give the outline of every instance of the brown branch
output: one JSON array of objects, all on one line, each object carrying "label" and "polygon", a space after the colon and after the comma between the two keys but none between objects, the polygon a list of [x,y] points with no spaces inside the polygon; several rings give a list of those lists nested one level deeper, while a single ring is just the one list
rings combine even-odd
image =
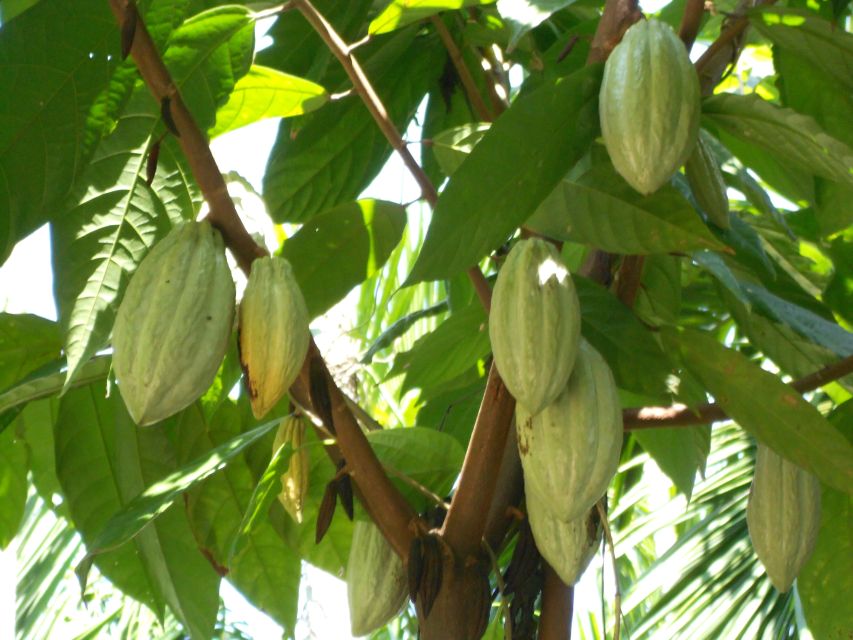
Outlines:
[{"label": "brown branch", "polygon": [[458,486],[443,526],[442,533],[445,540],[453,550],[463,561],[470,556],[475,558],[480,549],[497,484],[515,406],[515,401],[501,380],[496,367],[492,364],[485,392],[469,443]]},{"label": "brown branch", "polygon": [[[141,18],[135,24],[130,52],[136,62],[143,79],[158,102],[168,99],[170,114],[179,135],[177,139],[187,159],[193,174],[210,208],[209,220],[220,230],[227,245],[244,271],[248,273],[255,258],[266,255],[266,251],[255,243],[241,222],[204,134],[198,127],[182,100]],[[329,395],[334,425],[325,425],[336,430],[339,445],[370,513],[381,514],[378,524],[399,554],[405,559],[412,535],[410,526],[416,517],[410,506],[385,475],[379,462],[349,409],[344,396],[334,383],[313,340],[300,376],[291,393],[302,406],[314,407],[315,413],[322,414],[311,401],[307,383],[310,363],[319,359]],[[120,26],[125,22],[125,3],[120,0],[110,0],[110,6]]]},{"label": "brown branch", "polygon": [[[169,110],[175,125],[180,134],[177,140],[186,156],[192,172],[210,209],[208,220],[220,231],[240,266],[248,274],[252,260],[268,253],[252,239],[241,222],[222,176],[210,150],[206,136],[198,127],[190,112],[186,107],[142,20],[138,16],[134,29],[130,51],[145,82],[156,101],[162,104],[165,99],[169,100]],[[120,27],[125,25],[125,2],[118,0],[110,0],[110,6]]]},{"label": "brown branch", "polygon": [[704,13],[705,0],[687,0],[681,22],[678,34],[680,38],[684,43],[689,54],[694,43],[699,30]]},{"label": "brown branch", "polygon": [[[689,426],[724,420],[729,418],[721,406],[714,403],[705,403],[694,408],[690,408],[683,405],[676,405],[669,407],[648,407],[627,409],[623,410],[623,421],[625,430],[633,430],[651,428]],[[811,391],[853,372],[853,355],[790,383],[791,387],[800,393]]]},{"label": "brown branch", "polygon": [[540,620],[538,630],[538,639],[543,640],[567,640],[571,638],[571,626],[573,607],[573,587],[565,584],[547,562],[543,558],[544,580]]},{"label": "brown branch", "polygon": [[616,295],[628,308],[633,308],[641,282],[645,256],[630,255],[624,256],[620,267],[616,283]]},{"label": "brown branch", "polygon": [[479,119],[484,122],[491,122],[494,118],[483,100],[482,96],[460,50],[444,22],[439,16],[433,15],[431,20],[448,53],[465,90],[467,96]]},{"label": "brown branch", "polygon": [[411,154],[392,121],[384,105],[349,47],[326,19],[309,0],[292,0],[291,6],[298,9],[315,30],[333,54],[338,59],[351,81],[355,90],[361,97],[373,118],[386,138],[401,158],[409,171],[418,183],[424,199],[434,207],[438,199],[437,191],[429,178]]},{"label": "brown branch", "polygon": [[621,40],[625,32],[633,24],[644,17],[636,0],[607,0],[604,10],[595,33],[587,60],[587,64],[602,62],[606,60],[610,53]]}]

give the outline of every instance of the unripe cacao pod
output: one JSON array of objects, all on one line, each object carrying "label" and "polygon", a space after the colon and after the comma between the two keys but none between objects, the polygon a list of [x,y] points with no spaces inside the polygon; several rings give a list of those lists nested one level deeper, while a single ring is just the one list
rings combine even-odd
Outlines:
[{"label": "unripe cacao pod", "polygon": [[685,163],[685,174],[698,204],[712,222],[723,229],[729,228],[729,205],[726,187],[721,171],[709,149],[700,135],[692,153]]},{"label": "unripe cacao pod", "polygon": [[615,168],[633,188],[645,195],[659,189],[686,160],[692,151],[698,133],[700,110],[700,92],[698,78],[683,43],[668,25],[653,19],[638,22],[629,28],[606,62],[600,93],[600,122],[605,145]]},{"label": "unripe cacao pod", "polygon": [[272,256],[257,259],[253,263],[239,311],[239,340],[240,358],[246,377],[253,414],[258,419],[264,416],[288,390],[296,379],[305,359],[309,343],[309,318],[303,295],[288,263],[284,258]]},{"label": "unripe cacao pod", "polygon": [[747,506],[747,521],[749,533],[756,554],[763,565],[772,584],[781,592],[787,592],[814,549],[820,525],[821,486],[817,478],[779,455],[765,445],[758,443],[753,480]]},{"label": "unripe cacao pod", "polygon": [[138,425],[147,425],[169,417],[195,401],[212,383],[226,350],[233,323],[235,290],[224,252],[224,243],[218,231],[205,221],[191,221],[177,227],[152,248],[140,264],[129,284],[118,311],[113,330],[113,366],[121,394],[132,418]]},{"label": "unripe cacao pod", "polygon": [[551,402],[564,390],[577,356],[581,322],[580,306],[571,277],[558,252],[550,243],[534,238],[519,241],[511,250],[498,275],[493,294],[489,323],[490,338],[496,366],[508,390],[529,413],[535,414]]},{"label": "unripe cacao pod", "polygon": [[293,416],[286,416],[280,423],[274,439],[273,448],[273,455],[284,443],[290,443],[292,450],[287,471],[280,477],[282,489],[278,496],[279,501],[292,518],[298,523],[302,523],[304,506],[309,489],[310,469],[310,460],[307,447],[303,447],[304,441],[305,423],[301,418]]},{"label": "unripe cacao pod", "polygon": [[582,516],[602,497],[617,470],[623,435],[622,415],[618,393],[610,368],[601,356],[589,343],[582,339],[576,363],[564,392],[555,401],[533,417],[520,405],[516,410],[517,436],[527,495],[536,494],[539,499],[548,503],[550,509],[558,519],[568,522]]},{"label": "unripe cacao pod", "polygon": [[347,590],[350,614],[352,636],[364,636],[385,625],[400,612],[408,596],[407,573],[401,560],[390,546],[377,526],[370,522],[358,521],[354,524],[352,543],[346,572]]},{"label": "unripe cacao pod", "polygon": [[529,521],[537,548],[542,556],[565,584],[570,585],[575,584],[586,569],[601,544],[603,528],[595,506],[577,519],[566,522],[556,517],[542,498],[534,493],[528,495],[526,502]]}]

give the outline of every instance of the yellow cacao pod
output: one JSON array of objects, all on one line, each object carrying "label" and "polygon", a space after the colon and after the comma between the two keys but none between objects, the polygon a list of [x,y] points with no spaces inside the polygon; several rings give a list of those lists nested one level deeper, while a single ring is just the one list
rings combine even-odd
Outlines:
[{"label": "yellow cacao pod", "polygon": [[253,414],[258,419],[264,416],[288,390],[296,379],[305,359],[309,343],[309,319],[303,295],[294,277],[289,263],[282,257],[263,257],[254,261],[239,311],[239,344],[241,361],[246,377]]},{"label": "yellow cacao pod", "polygon": [[620,44],[616,46],[606,62],[600,93],[599,111],[603,138],[614,167],[630,185],[642,194],[652,193],[662,186],[685,161],[692,151],[698,133],[700,110],[700,92],[698,78],[683,43],[668,25],[653,19],[638,22],[629,28]]},{"label": "yellow cacao pod", "polygon": [[392,549],[378,528],[372,522],[358,521],[354,524],[352,543],[346,571],[347,590],[350,613],[352,636],[366,635],[386,624],[400,612],[408,596],[407,573],[401,560]]},{"label": "yellow cacao pod", "polygon": [[820,525],[821,488],[819,480],[811,474],[785,459],[763,444],[758,443],[754,475],[747,506],[747,521],[749,533],[756,554],[763,565],[772,584],[781,592],[787,592],[814,549]]},{"label": "yellow cacao pod", "polygon": [[207,221],[186,223],[178,227],[153,247],[140,264],[129,285],[119,308],[113,330],[113,365],[120,392],[132,418],[138,425],[147,425],[165,419],[189,405],[205,392],[213,381],[226,350],[233,323],[235,290],[225,255],[222,237]]},{"label": "yellow cacao pod", "polygon": [[699,135],[695,148],[685,164],[685,173],[696,201],[711,221],[721,228],[726,229],[730,227],[729,214],[729,205],[726,187],[721,171],[705,142]]},{"label": "yellow cacao pod", "polygon": [[310,459],[308,449],[303,446],[304,442],[305,424],[301,417],[289,416],[281,420],[275,436],[273,446],[273,455],[284,443],[289,443],[292,448],[292,452],[287,470],[281,477],[282,490],[278,496],[279,501],[291,517],[298,523],[303,523],[304,507],[309,488],[310,470]]},{"label": "yellow cacao pod", "polygon": [[571,585],[576,583],[588,566],[600,545],[603,534],[603,529],[595,507],[579,517],[568,522],[561,520],[551,511],[547,502],[534,493],[527,496],[526,504],[530,526],[539,552],[566,585]]},{"label": "yellow cacao pod", "polygon": [[529,413],[535,414],[549,404],[564,390],[577,356],[581,322],[580,306],[570,274],[554,246],[540,239],[520,240],[511,250],[498,275],[493,294],[489,323],[490,338],[496,366],[508,390]]},{"label": "yellow cacao pod", "polygon": [[623,435],[622,413],[617,389],[610,368],[598,352],[585,340],[581,339],[579,354],[567,385],[559,397],[539,413],[531,416],[522,405],[516,408],[517,437],[527,496],[535,495],[548,504],[556,518],[568,522],[581,517],[602,497],[617,470]]}]

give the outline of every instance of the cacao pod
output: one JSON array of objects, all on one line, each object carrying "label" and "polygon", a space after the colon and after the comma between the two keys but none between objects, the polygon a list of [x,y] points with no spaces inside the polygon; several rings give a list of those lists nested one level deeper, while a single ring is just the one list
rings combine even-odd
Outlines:
[{"label": "cacao pod", "polygon": [[810,556],[815,545],[820,525],[821,486],[817,478],[779,455],[765,445],[758,443],[755,468],[747,506],[747,521],[749,533],[756,554],[764,567],[771,582],[780,592],[787,592],[801,569]]},{"label": "cacao pod", "polygon": [[224,252],[224,243],[218,231],[205,221],[192,221],[177,227],[151,249],[132,278],[119,308],[113,330],[113,365],[120,392],[132,418],[138,425],[147,425],[169,417],[195,401],[212,383],[226,350],[233,323],[235,290]]},{"label": "cacao pod", "polygon": [[305,425],[302,419],[294,416],[287,416],[280,423],[274,439],[273,454],[285,443],[291,443],[292,450],[287,471],[280,477],[282,489],[278,496],[279,501],[291,517],[298,523],[302,523],[304,506],[309,488],[310,468],[310,461],[308,449],[303,446]]},{"label": "cacao pod", "polygon": [[685,173],[696,201],[704,212],[713,223],[724,229],[730,228],[728,198],[725,184],[721,171],[709,149],[700,135],[697,139],[697,143],[692,153],[685,163]]},{"label": "cacao pod", "polygon": [[620,44],[616,46],[606,62],[600,93],[600,122],[605,145],[615,168],[633,188],[645,195],[659,189],[689,157],[698,134],[700,110],[700,92],[698,78],[683,43],[668,25],[653,19],[637,22],[628,29]]},{"label": "cacao pod", "polygon": [[610,368],[598,352],[585,340],[581,339],[577,361],[563,393],[551,404],[532,417],[522,405],[516,408],[517,438],[527,495],[535,494],[540,500],[547,502],[558,519],[568,522],[582,516],[602,497],[617,470],[623,435],[622,415],[618,393]]},{"label": "cacao pod", "polygon": [[542,240],[533,238],[519,241],[511,250],[498,275],[493,294],[489,323],[489,331],[495,364],[508,390],[529,413],[535,414],[549,404],[564,390],[577,356],[581,321],[580,306],[571,277],[558,252],[552,245]]},{"label": "cacao pod", "polygon": [[567,522],[560,519],[549,509],[549,504],[535,493],[527,494],[526,504],[530,526],[539,552],[566,585],[575,584],[586,569],[601,544],[603,528],[595,506],[580,517]]},{"label": "cacao pod", "polygon": [[400,612],[408,596],[407,573],[400,558],[396,554],[376,525],[371,522],[358,521],[354,524],[352,543],[346,571],[347,590],[350,614],[352,636],[364,636],[385,625]]},{"label": "cacao pod", "polygon": [[308,314],[303,295],[293,275],[290,265],[284,258],[272,256],[257,259],[253,263],[239,311],[239,340],[240,358],[246,377],[253,414],[259,420],[278,402],[297,378],[306,356],[310,339]]}]

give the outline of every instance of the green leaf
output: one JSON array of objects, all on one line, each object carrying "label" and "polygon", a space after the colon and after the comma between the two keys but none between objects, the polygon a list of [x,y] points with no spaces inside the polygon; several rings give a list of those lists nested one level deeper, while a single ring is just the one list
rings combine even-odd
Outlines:
[{"label": "green leaf", "polygon": [[[843,639],[853,635],[853,612],[846,597],[853,589],[853,573],[849,570],[853,563],[853,538],[850,534],[853,529],[853,496],[824,485],[821,502],[821,524],[815,548],[811,557],[800,573],[797,582],[797,588],[809,628],[816,639]],[[853,401],[847,401],[830,415],[829,420],[841,430],[849,442],[853,443]]]},{"label": "green leaf", "polygon": [[638,290],[634,308],[635,313],[646,323],[656,326],[663,324],[677,324],[680,316],[682,297],[682,286],[681,279],[682,267],[680,257],[666,255],[651,255],[644,260],[641,285]]},{"label": "green leaf", "polygon": [[846,87],[847,91],[853,91],[853,35],[829,21],[819,18],[814,12],[790,8],[765,6],[758,8],[750,15],[751,23],[756,29],[780,48],[800,55],[813,67],[829,75]]},{"label": "green leaf", "polygon": [[582,334],[601,354],[608,363],[620,388],[653,398],[662,398],[666,396],[666,380],[672,370],[671,364],[653,335],[619,299],[605,288],[576,274],[573,278],[581,305],[582,319]]},{"label": "green leaf", "polygon": [[0,435],[0,549],[6,549],[18,531],[22,521],[27,498],[28,485],[27,480],[27,474],[29,465],[26,445],[24,440],[17,437],[13,429],[8,429]]},{"label": "green leaf", "polygon": [[576,0],[498,0],[497,7],[501,16],[510,28],[510,38],[509,49],[514,48],[523,35],[540,24],[554,13],[574,3]]},{"label": "green leaf", "polygon": [[100,526],[88,547],[87,557],[78,568],[78,574],[84,582],[93,558],[117,548],[138,536],[144,527],[166,511],[179,496],[198,483],[224,468],[234,457],[277,426],[277,421],[273,421],[241,434],[216,447],[152,484],[134,498],[112,512],[111,517]]},{"label": "green leaf", "polygon": [[765,444],[819,478],[825,483],[842,491],[853,492],[853,448],[827,420],[795,390],[739,353],[723,346],[713,336],[701,331],[689,329],[682,332],[680,343],[681,354],[687,369],[697,376],[731,418]]},{"label": "green leaf", "polygon": [[[29,314],[16,315],[0,312],[0,390],[6,390],[43,365],[58,357],[61,349],[61,340],[57,323]],[[0,408],[0,414],[4,409]]]},{"label": "green leaf", "polygon": [[432,151],[441,169],[447,176],[451,176],[459,167],[490,128],[491,123],[468,123],[445,130],[433,137],[431,145]]},{"label": "green leaf", "polygon": [[137,75],[135,65],[130,61],[120,65],[118,28],[107,3],[97,0],[81,0],[71,3],[60,0],[44,0],[0,29],[0,96],[4,96],[0,109],[0,185],[0,262],[5,261],[14,244],[47,221],[61,217],[63,200],[86,165],[101,136],[109,130]]},{"label": "green leaf", "polygon": [[391,346],[396,339],[400,337],[414,325],[419,320],[431,317],[447,311],[449,306],[447,301],[443,301],[429,307],[415,311],[392,323],[386,330],[382,332],[370,346],[360,360],[361,364],[369,364],[377,353],[382,350]]},{"label": "green leaf", "polygon": [[247,74],[236,83],[227,103],[218,110],[216,117],[216,125],[208,134],[212,138],[263,119],[279,117],[284,118],[303,114],[318,109],[328,102],[329,97],[324,88],[313,82],[260,65],[253,65]]},{"label": "green leaf", "polygon": [[[58,398],[51,398],[29,403],[15,421],[14,431],[22,437],[26,445],[34,487],[47,504],[53,504],[54,494],[61,494],[61,488],[56,473],[55,451],[53,427],[58,409]],[[54,509],[63,510],[61,505]]]},{"label": "green leaf", "polygon": [[[297,122],[283,120],[264,175],[263,191],[270,214],[275,222],[305,222],[313,216],[340,204],[355,200],[376,176],[391,152],[391,148],[359,96],[353,95],[335,102]],[[406,126],[431,83],[436,79],[441,67],[440,62],[444,52],[436,38],[417,38],[413,30],[406,30],[388,39],[383,39],[383,46],[364,63],[364,69],[398,131]]]},{"label": "green leaf", "polygon": [[431,16],[443,11],[460,9],[467,7],[491,4],[496,0],[392,0],[384,10],[369,25],[368,34],[375,35],[386,33]]},{"label": "green leaf", "polygon": [[754,94],[748,95],[719,94],[704,100],[703,105],[703,121],[716,126],[745,143],[756,146],[778,157],[785,158],[785,162],[808,175],[814,175],[853,186],[853,150],[845,144],[830,136],[810,117],[789,109],[773,105]]},{"label": "green leaf", "polygon": [[441,195],[420,254],[407,280],[407,284],[450,277],[477,263],[485,254],[503,243],[512,232],[527,219],[573,165],[583,156],[598,133],[599,125],[597,103],[602,69],[600,65],[593,65],[564,79],[548,82],[534,92],[520,98],[498,119],[456,172]]},{"label": "green leaf", "polygon": [[479,301],[475,300],[471,305],[447,318],[433,331],[424,335],[409,351],[397,354],[389,378],[404,372],[403,390],[415,388],[428,389],[455,378],[474,366],[491,351],[488,329],[488,319]]},{"label": "green leaf", "polygon": [[666,185],[651,195],[643,197],[631,188],[607,161],[597,165],[576,179],[565,179],[540,206],[528,222],[532,228],[550,237],[589,244],[609,252],[638,255],[656,253],[681,252],[703,248],[722,249],[723,245],[715,239],[691,205],[673,186]]},{"label": "green leaf", "polygon": [[[186,494],[186,507],[193,531],[202,551],[223,573],[227,571],[227,578],[250,602],[267,613],[283,626],[287,637],[293,637],[296,621],[301,571],[300,559],[277,534],[266,518],[258,523],[244,539],[239,553],[231,557],[230,550],[255,487],[255,481],[244,457],[236,456],[222,471],[193,486]],[[242,422],[239,413],[232,401],[226,400],[209,420],[197,403],[181,413],[175,429],[181,463],[207,455],[213,449],[241,435]],[[269,433],[256,441],[256,446],[264,445],[273,434]]]},{"label": "green leaf", "polygon": [[346,296],[349,291],[380,270],[401,239],[406,223],[405,209],[399,204],[374,200],[362,200],[340,206],[310,219],[290,238],[283,244],[280,254],[291,263],[296,279],[305,295],[309,315],[316,318]]},{"label": "green leaf", "polygon": [[634,434],[644,449],[655,461],[663,472],[672,480],[675,487],[690,500],[697,471],[703,474],[710,447],[711,431],[707,425],[687,428],[638,429]]}]

